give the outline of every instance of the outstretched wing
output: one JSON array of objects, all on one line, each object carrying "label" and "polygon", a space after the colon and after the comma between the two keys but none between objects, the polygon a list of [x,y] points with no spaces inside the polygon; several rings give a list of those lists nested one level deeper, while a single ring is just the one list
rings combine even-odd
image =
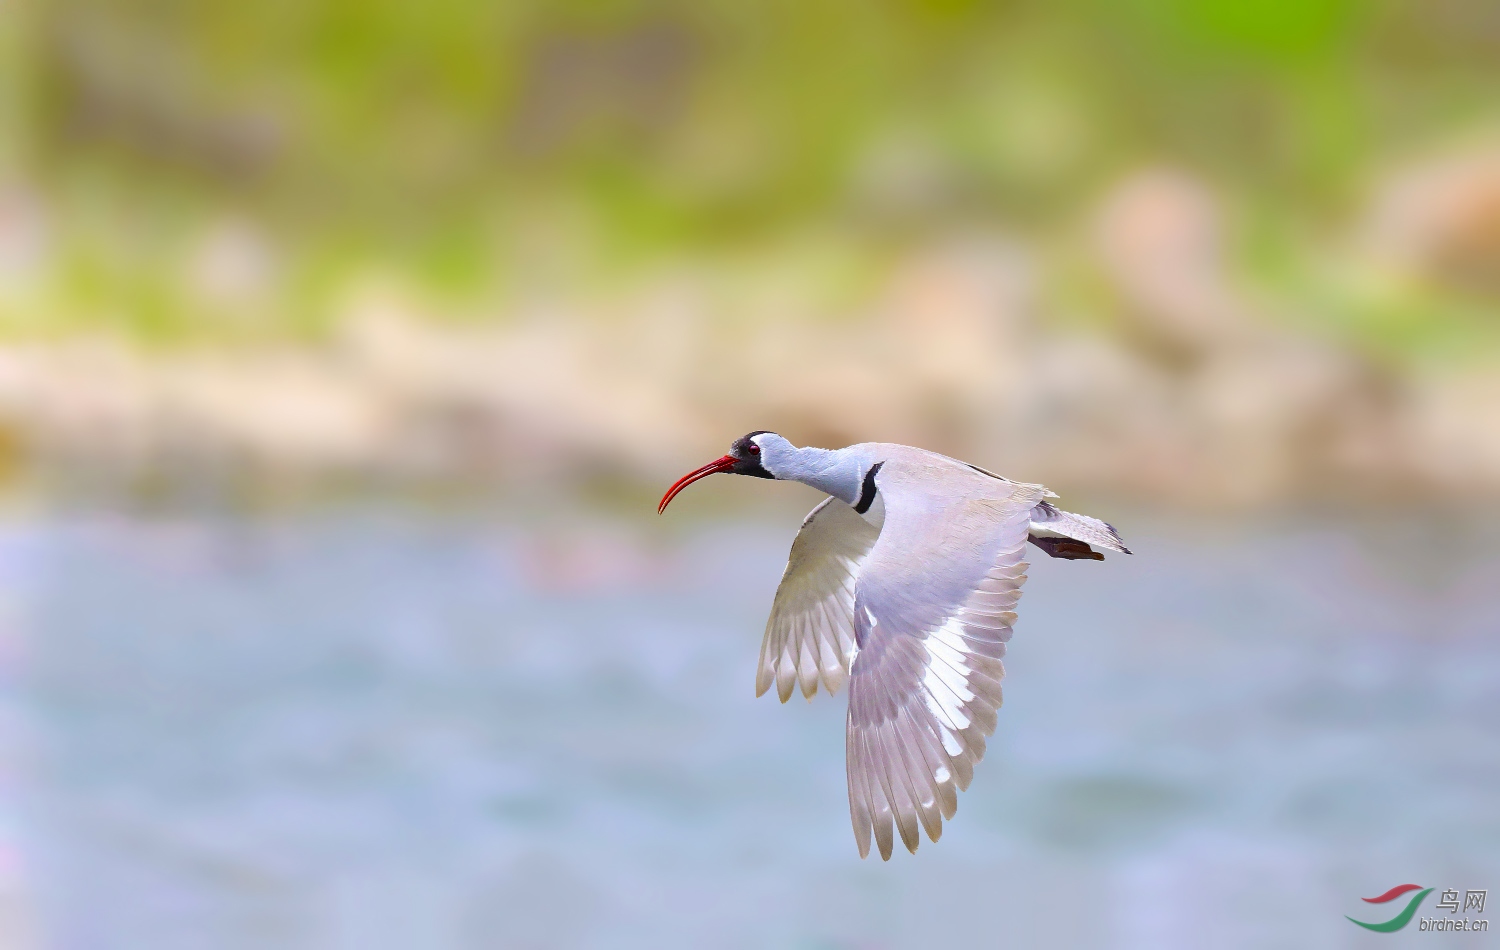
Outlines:
[{"label": "outstretched wing", "polygon": [[764,636],[757,675],[756,696],[762,695],[774,681],[782,703],[789,699],[795,682],[809,700],[816,691],[820,680],[831,696],[842,686],[847,676],[855,647],[853,610],[855,578],[879,531],[846,504],[832,496],[813,509],[805,519],[791,549],[788,564],[777,591]]},{"label": "outstretched wing", "polygon": [[1001,697],[1002,663],[1027,565],[1023,557],[1032,507],[1044,496],[1042,487],[1015,483],[974,484],[962,477],[939,480],[941,495],[933,490],[933,478],[905,475],[887,465],[880,478],[886,513],[883,529],[860,570],[854,603],[857,656],[852,668],[846,740],[851,819],[862,858],[868,854],[872,830],[882,858],[889,859],[893,848],[892,822],[909,850],[916,851],[922,827],[935,842],[957,806],[956,792],[967,787],[995,724]]}]

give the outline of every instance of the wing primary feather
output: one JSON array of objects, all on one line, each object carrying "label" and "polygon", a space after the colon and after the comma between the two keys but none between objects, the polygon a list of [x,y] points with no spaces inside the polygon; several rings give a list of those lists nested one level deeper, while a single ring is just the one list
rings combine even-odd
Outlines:
[{"label": "wing primary feather", "polygon": [[942,823],[932,769],[928,767],[922,752],[919,741],[910,727],[904,709],[894,722],[894,734],[899,740],[901,754],[906,771],[917,799],[918,816],[929,840],[936,842],[942,835]]},{"label": "wing primary feather", "polygon": [[956,788],[950,760],[934,731],[934,727],[926,714],[908,708],[903,710],[903,716],[909,725],[932,776],[943,819],[951,819],[956,812],[957,803]]},{"label": "wing primary feather", "polygon": [[972,781],[973,775],[973,765],[975,760],[969,750],[965,750],[959,754],[950,757],[953,766],[956,783],[959,791],[966,791]]},{"label": "wing primary feather", "polygon": [[859,765],[858,742],[851,710],[846,717],[846,772],[851,818],[854,833],[861,860],[869,856],[872,820],[868,789]]},{"label": "wing primary feather", "polygon": [[918,827],[916,796],[899,758],[900,754],[890,719],[881,723],[876,733],[877,746],[880,756],[880,770],[894,793],[894,808],[897,825],[902,840],[909,852],[915,852],[920,842]]},{"label": "wing primary feather", "polygon": [[893,853],[892,808],[884,784],[875,773],[877,767],[871,751],[869,729],[860,726],[856,731],[859,737],[864,784],[869,791],[872,804],[872,829],[882,860],[889,861]]},{"label": "wing primary feather", "polygon": [[816,660],[813,654],[813,637],[806,622],[803,627],[797,674],[798,683],[805,698],[810,702],[816,690],[818,682],[818,668]]},{"label": "wing primary feather", "polygon": [[[994,733],[997,723],[996,707],[986,699],[976,694],[976,699],[969,704],[969,711],[973,724],[986,736]],[[992,688],[998,693],[999,688],[998,684]]]},{"label": "wing primary feather", "polygon": [[830,614],[827,602],[819,602],[817,606],[818,652],[818,671],[824,685],[830,696],[834,695],[841,685],[843,670],[843,659],[837,642],[836,623]]},{"label": "wing primary feather", "polygon": [[788,701],[792,693],[795,682],[795,662],[792,657],[791,650],[791,641],[789,637],[787,644],[783,648],[776,671],[776,680],[779,699],[783,704]]},{"label": "wing primary feather", "polygon": [[904,728],[918,753],[931,780],[941,815],[945,819],[951,818],[956,809],[956,791],[947,755],[943,751],[923,713],[908,707],[902,713]]}]

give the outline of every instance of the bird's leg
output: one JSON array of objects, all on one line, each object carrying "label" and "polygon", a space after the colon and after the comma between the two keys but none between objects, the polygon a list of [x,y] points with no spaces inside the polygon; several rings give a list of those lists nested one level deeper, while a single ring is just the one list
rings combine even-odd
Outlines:
[{"label": "bird's leg", "polygon": [[1029,534],[1027,539],[1052,557],[1066,559],[1081,559],[1104,560],[1104,554],[1095,551],[1086,543],[1072,539],[1056,537],[1041,537]]}]

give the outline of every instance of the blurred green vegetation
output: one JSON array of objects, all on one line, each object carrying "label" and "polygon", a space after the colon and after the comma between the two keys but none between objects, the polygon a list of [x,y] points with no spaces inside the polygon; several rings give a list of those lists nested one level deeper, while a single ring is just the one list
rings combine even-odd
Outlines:
[{"label": "blurred green vegetation", "polygon": [[884,256],[946,229],[986,225],[1049,241],[1072,231],[1111,181],[1139,164],[1166,162],[1200,173],[1244,215],[1239,262],[1322,331],[1389,353],[1492,345],[1492,293],[1456,285],[1370,297],[1308,257],[1358,212],[1371,171],[1388,158],[1500,120],[1500,17],[1492,1],[1360,2],[1353,0],[1057,0],[763,3],[473,3],[456,0],[264,0],[230,5],[167,0],[55,0],[20,5],[5,31],[4,174],[41,194],[53,249],[44,293],[0,305],[7,333],[61,332],[102,323],[146,340],[239,332],[183,287],[182,273],[209,229],[239,221],[272,247],[254,333],[320,333],[349,282],[362,274],[393,274],[445,299],[502,298],[541,283],[610,283],[685,260],[706,261],[776,245],[839,243],[838,275],[877,273]]}]

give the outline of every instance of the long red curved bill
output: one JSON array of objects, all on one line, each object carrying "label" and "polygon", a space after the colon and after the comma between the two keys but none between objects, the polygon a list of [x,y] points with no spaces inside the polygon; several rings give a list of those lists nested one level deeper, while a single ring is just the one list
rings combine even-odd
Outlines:
[{"label": "long red curved bill", "polygon": [[739,460],[730,455],[726,455],[684,476],[672,485],[664,495],[659,504],[658,513],[661,514],[677,494],[694,482],[709,475],[729,471]]}]

